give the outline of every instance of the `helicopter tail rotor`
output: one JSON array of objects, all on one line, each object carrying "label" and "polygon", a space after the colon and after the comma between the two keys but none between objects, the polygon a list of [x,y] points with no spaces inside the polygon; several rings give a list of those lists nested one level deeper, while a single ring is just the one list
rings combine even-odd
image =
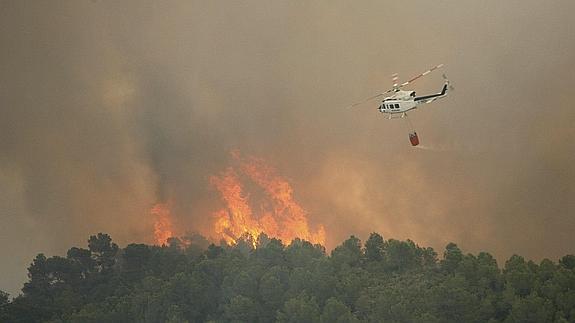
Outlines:
[{"label": "helicopter tail rotor", "polygon": [[448,88],[451,92],[452,91],[455,89],[451,84],[449,80],[446,75],[447,74],[444,74],[442,75],[444,79],[448,86]]}]

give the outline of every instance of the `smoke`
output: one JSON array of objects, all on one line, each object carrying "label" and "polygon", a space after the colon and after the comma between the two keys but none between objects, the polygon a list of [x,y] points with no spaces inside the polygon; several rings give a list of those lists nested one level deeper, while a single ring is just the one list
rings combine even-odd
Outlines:
[{"label": "smoke", "polygon": [[[575,85],[573,23],[570,14],[575,8],[573,1],[534,1],[430,2],[419,0],[399,3],[365,2],[245,2],[65,1],[54,2],[0,1],[0,200],[2,276],[0,288],[15,293],[25,278],[25,268],[36,253],[61,254],[71,245],[84,245],[89,234],[106,231],[120,244],[134,241],[153,242],[154,223],[149,211],[155,203],[170,202],[175,227],[201,231],[211,227],[211,214],[223,206],[208,179],[229,165],[229,152],[234,149],[263,158],[293,185],[295,199],[309,212],[310,226],[325,225],[328,249],[352,233],[364,237],[376,230],[388,238],[407,238],[440,249],[450,240],[471,252],[489,250],[501,260],[515,252],[536,259],[573,253],[575,221],[575,151],[573,143],[575,111],[569,95]],[[386,120],[370,104],[351,111],[344,107],[389,87],[394,71],[404,80],[438,63],[446,63],[445,71],[458,91],[409,115],[425,150],[410,147],[404,123],[398,120]],[[437,92],[442,84],[440,72],[415,83],[418,94]]]}]

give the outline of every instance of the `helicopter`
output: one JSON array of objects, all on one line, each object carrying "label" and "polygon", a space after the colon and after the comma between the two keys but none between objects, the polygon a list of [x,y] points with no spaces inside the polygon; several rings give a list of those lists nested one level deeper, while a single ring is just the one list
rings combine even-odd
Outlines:
[{"label": "helicopter", "polygon": [[[357,103],[351,105],[350,107],[358,106],[371,101],[382,96],[388,95],[381,102],[377,111],[388,115],[388,119],[399,118],[406,118],[411,128],[413,128],[407,117],[407,112],[416,108],[422,104],[430,103],[438,99],[446,96],[448,91],[454,89],[450,85],[450,83],[445,74],[443,74],[444,84],[441,91],[438,93],[421,96],[416,96],[416,92],[411,90],[402,90],[402,88],[437,69],[443,67],[443,64],[439,64],[401,84],[398,84],[398,74],[392,74],[393,87],[385,92],[375,95]],[[419,145],[419,138],[416,132],[414,131],[409,133],[409,139],[413,147]]]}]

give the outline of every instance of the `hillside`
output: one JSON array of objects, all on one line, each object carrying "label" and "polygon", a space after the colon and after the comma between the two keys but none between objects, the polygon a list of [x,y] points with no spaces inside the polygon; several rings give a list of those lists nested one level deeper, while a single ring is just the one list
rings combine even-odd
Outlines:
[{"label": "hillside", "polygon": [[555,262],[545,259],[538,264],[515,255],[510,258],[500,267],[490,253],[466,254],[453,243],[447,245],[440,255],[431,248],[421,247],[411,241],[386,240],[374,232],[364,244],[353,236],[343,242],[328,255],[322,246],[297,239],[286,246],[280,241],[263,235],[256,241],[242,239],[234,246],[216,246],[197,235],[186,241],[171,238],[168,246],[132,244],[120,249],[108,235],[100,234],[90,237],[87,249],[75,247],[69,249],[66,257],[37,255],[29,268],[29,280],[23,288],[23,294],[10,301],[7,293],[0,294],[0,322],[327,322],[575,322],[575,256],[568,255]]}]

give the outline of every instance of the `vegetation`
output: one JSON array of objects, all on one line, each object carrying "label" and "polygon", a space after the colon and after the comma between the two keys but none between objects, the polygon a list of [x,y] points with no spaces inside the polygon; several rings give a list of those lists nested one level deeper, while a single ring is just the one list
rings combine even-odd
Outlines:
[{"label": "vegetation", "polygon": [[327,255],[322,246],[296,239],[287,246],[262,234],[256,243],[244,238],[234,246],[216,246],[197,236],[183,242],[172,238],[166,247],[132,244],[120,249],[106,233],[90,237],[87,249],[72,247],[66,257],[37,255],[28,269],[29,280],[22,289],[23,294],[10,301],[6,293],[0,292],[0,322],[551,322],[575,322],[575,256],[565,256],[556,263],[546,259],[537,264],[514,254],[500,269],[492,256],[484,251],[476,255],[464,254],[453,242],[447,245],[440,260],[433,249],[420,247],[411,241],[384,240],[379,234],[373,233],[362,247],[359,239],[352,236]]}]

